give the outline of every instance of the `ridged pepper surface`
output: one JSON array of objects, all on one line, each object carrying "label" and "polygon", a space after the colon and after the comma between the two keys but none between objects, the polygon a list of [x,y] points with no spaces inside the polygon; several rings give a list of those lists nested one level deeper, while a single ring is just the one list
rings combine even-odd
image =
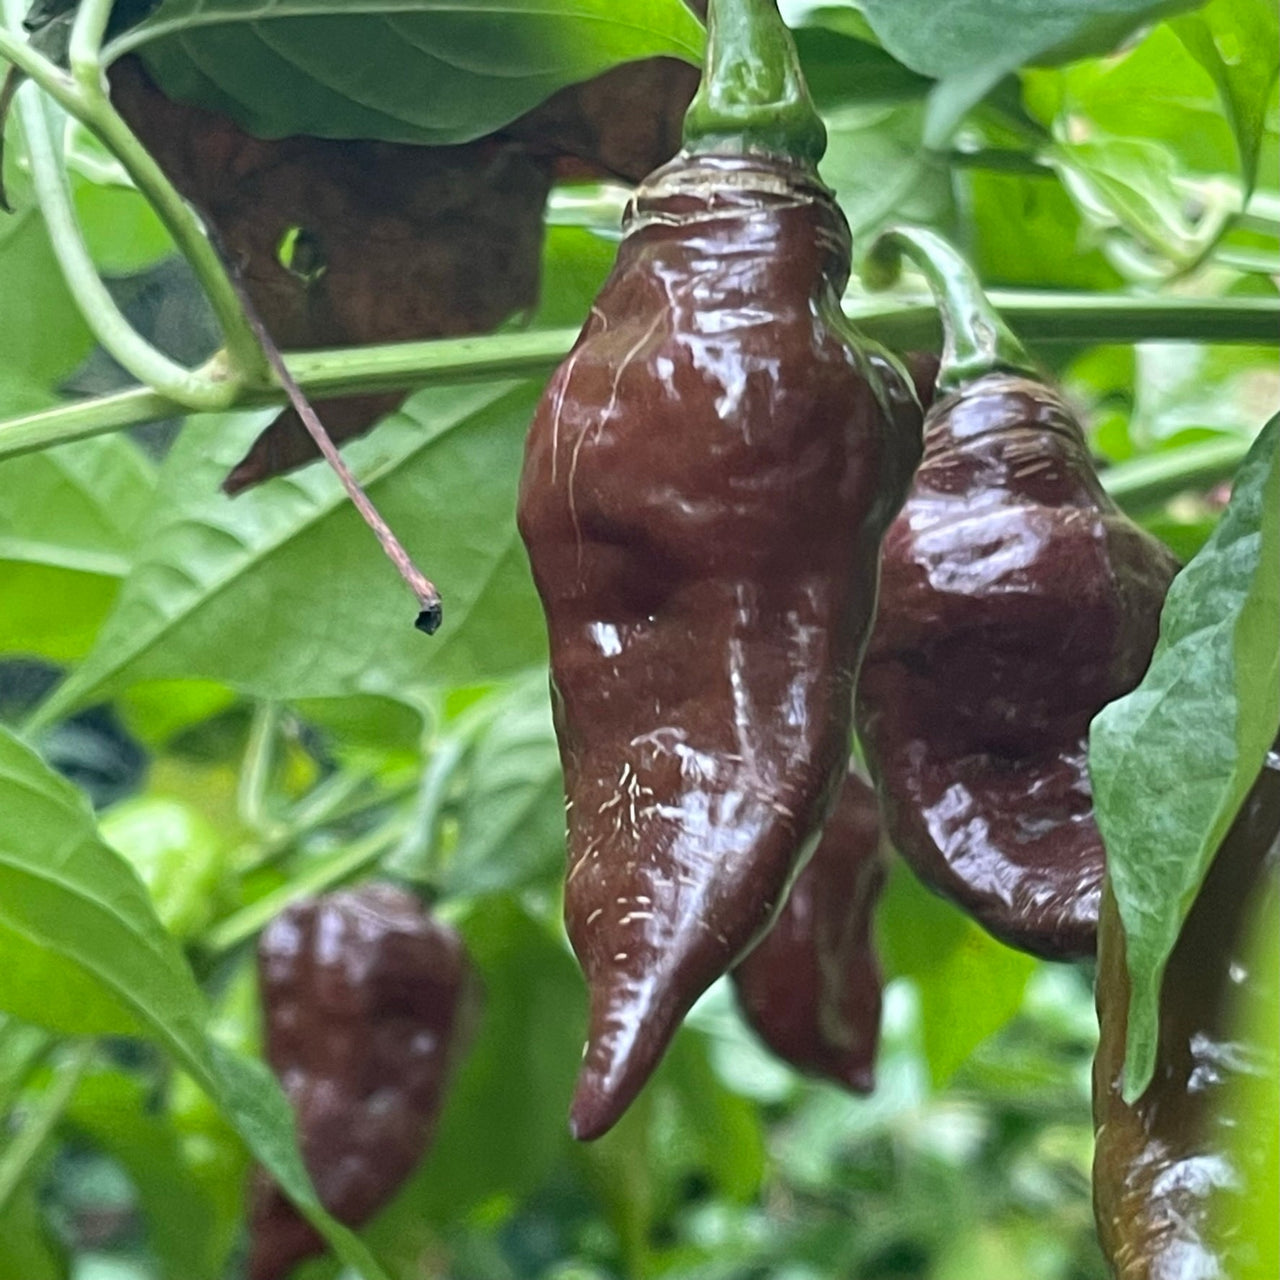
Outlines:
[{"label": "ridged pepper surface", "polygon": [[[304,1160],[323,1204],[341,1223],[361,1225],[391,1198],[424,1155],[433,1134],[449,1072],[465,1040],[475,987],[462,941],[453,930],[429,918],[413,895],[388,885],[373,884],[295,903],[278,916],[260,937],[258,955],[267,1058],[293,1106]],[[282,1280],[300,1260],[326,1251],[325,1242],[275,1185],[260,1177],[252,1200],[250,1280]]]},{"label": "ridged pepper surface", "polygon": [[1094,951],[1104,861],[1086,766],[1086,730],[1097,711],[1138,684],[1151,658],[1164,597],[1178,565],[1164,545],[1130,521],[1106,494],[1090,459],[1079,421],[1061,394],[1031,372],[1032,364],[986,302],[967,266],[935,235],[913,230],[895,233],[933,273],[948,333],[937,397],[925,418],[924,455],[905,505],[884,540],[879,614],[859,681],[857,725],[879,793],[889,839],[925,883],[963,907],[990,932],[1010,944],[1049,957],[1086,956]]},{"label": "ridged pepper surface", "polygon": [[890,359],[859,344],[839,309],[851,255],[846,222],[813,168],[825,138],[803,86],[788,35],[769,0],[712,4],[708,69],[686,122],[686,151],[639,186],[629,208],[617,261],[573,350],[553,377],[531,427],[520,491],[519,521],[549,625],[554,712],[567,795],[568,847],[565,917],[590,990],[588,1043],[570,1120],[578,1137],[595,1137],[611,1126],[651,1072],[691,1004],[765,931],[812,846],[843,776],[848,754],[852,684],[873,611],[880,538],[902,499],[919,449],[919,411],[908,381]]}]

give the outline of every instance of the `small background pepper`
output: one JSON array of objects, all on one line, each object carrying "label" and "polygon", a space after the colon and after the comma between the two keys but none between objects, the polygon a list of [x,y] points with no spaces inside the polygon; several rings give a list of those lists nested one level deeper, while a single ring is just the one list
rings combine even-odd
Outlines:
[{"label": "small background pepper", "polygon": [[[454,931],[430,919],[414,896],[389,885],[374,884],[296,903],[271,922],[259,941],[258,960],[266,1033],[266,1056],[294,1107],[303,1157],[324,1206],[342,1223],[359,1226],[388,1201],[423,1156],[433,1132],[449,1071],[466,1037],[472,985],[465,947]],[[274,1185],[260,1179],[252,1203],[250,1280],[282,1280],[301,1259],[325,1252],[325,1242]]]},{"label": "small background pepper", "polygon": [[871,937],[874,909],[887,877],[881,853],[878,810],[874,791],[860,775],[850,771],[812,858],[798,877],[772,929],[731,973],[739,1004],[751,1028],[780,1057],[804,1073],[823,1076],[859,1094],[872,1091],[881,1011],[881,973]]},{"label": "small background pepper", "polygon": [[881,248],[905,247],[919,263],[937,293],[947,335],[935,401],[925,419],[925,453],[906,504],[885,539],[879,614],[859,683],[857,721],[892,842],[925,883],[965,908],[990,932],[1010,944],[1049,957],[1085,956],[1094,950],[1103,858],[1086,767],[1087,724],[1102,706],[1134,687],[1149,664],[1164,595],[1178,565],[1172,554],[1123,515],[1104,492],[1090,461],[1080,424],[1062,396],[1038,377],[1029,358],[990,306],[968,266],[935,234],[913,229],[893,233]]},{"label": "small background pepper", "polygon": [[907,378],[887,356],[858,343],[838,307],[850,255],[847,225],[814,169],[826,136],[804,87],[789,35],[769,0],[727,0],[711,7],[707,73],[686,119],[686,152],[640,185],[630,207],[617,262],[572,352],[553,377],[530,429],[518,517],[548,621],[555,720],[568,802],[566,925],[592,994],[588,1044],[570,1121],[578,1137],[596,1137],[611,1126],[647,1079],[691,1004],[765,931],[811,846],[845,772],[852,682],[873,611],[879,539],[903,496],[919,447],[919,412]]},{"label": "small background pepper", "polygon": [[1280,1053],[1277,1044],[1243,1043],[1233,1031],[1249,1008],[1275,1001],[1279,981],[1273,956],[1265,967],[1249,963],[1247,929],[1253,911],[1274,922],[1280,909],[1280,754],[1274,749],[1214,860],[1169,961],[1161,988],[1156,1070],[1151,1086],[1131,1107],[1122,1100],[1122,1078],[1129,994],[1123,931],[1113,896],[1106,893],[1100,935],[1097,999],[1101,1034],[1094,1072],[1094,1202],[1100,1241],[1118,1280],[1231,1280],[1259,1274],[1251,1234],[1230,1230],[1250,1189],[1262,1185],[1269,1144],[1240,1141],[1241,1134],[1265,1118],[1241,1112],[1232,1084],[1245,1073],[1267,1081],[1274,1096]]}]

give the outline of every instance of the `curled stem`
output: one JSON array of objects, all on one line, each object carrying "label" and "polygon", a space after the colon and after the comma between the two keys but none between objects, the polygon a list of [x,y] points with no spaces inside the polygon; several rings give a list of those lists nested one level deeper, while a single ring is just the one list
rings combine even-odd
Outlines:
[{"label": "curled stem", "polygon": [[909,257],[925,278],[934,296],[943,321],[944,344],[937,388],[942,393],[955,391],[988,373],[1002,371],[1036,375],[1035,363],[986,295],[974,270],[943,237],[923,227],[902,226],[889,229],[876,240],[868,256],[865,276],[870,288],[893,282],[901,255]]},{"label": "curled stem", "polygon": [[75,217],[60,148],[56,143],[47,108],[33,83],[19,87],[14,101],[25,138],[33,182],[51,242],[69,290],[94,335],[131,375],[185,408],[207,410],[225,408],[235,400],[236,387],[228,381],[212,378],[182,367],[141,337],[121,312],[97,272]]}]

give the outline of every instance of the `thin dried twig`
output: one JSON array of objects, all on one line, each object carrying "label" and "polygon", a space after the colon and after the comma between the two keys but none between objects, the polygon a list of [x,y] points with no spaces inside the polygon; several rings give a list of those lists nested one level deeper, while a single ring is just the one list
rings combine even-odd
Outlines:
[{"label": "thin dried twig", "polygon": [[279,350],[253,305],[238,274],[232,267],[232,276],[247,319],[258,339],[269,364],[296,413],[326,460],[335,472],[355,507],[374,533],[386,554],[416,598],[420,609],[414,625],[428,635],[434,634],[442,622],[442,602],[437,588],[416,565],[405,548],[354,477],[309,401],[290,372]]}]

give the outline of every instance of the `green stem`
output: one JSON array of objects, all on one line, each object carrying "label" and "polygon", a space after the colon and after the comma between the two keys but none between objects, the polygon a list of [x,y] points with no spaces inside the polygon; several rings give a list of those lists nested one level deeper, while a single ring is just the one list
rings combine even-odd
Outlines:
[{"label": "green stem", "polygon": [[[1275,345],[1280,327],[1280,299],[1268,296],[1191,299],[1182,297],[992,290],[989,296],[998,310],[1032,342],[1082,344],[1181,341]],[[489,379],[545,376],[563,359],[578,334],[574,329],[549,330],[291,354],[287,365],[308,396],[320,398]],[[141,388],[77,402],[0,422],[0,459],[116,431],[184,412],[180,403],[147,389]],[[943,331],[932,302],[846,299],[845,312],[865,334],[897,350],[938,349]],[[284,403],[279,388],[243,387],[234,408],[251,408]]]},{"label": "green stem", "polygon": [[[12,62],[66,111],[94,132],[120,163],[150,203],[201,283],[225,338],[229,371],[221,381],[245,380],[258,385],[270,385],[271,378],[266,359],[241,308],[228,272],[195,210],[182,199],[153,158],[112,105],[105,84],[100,46],[111,8],[111,0],[82,0],[72,31],[70,55],[73,73],[69,76],[29,46],[18,33],[24,9],[23,0],[3,0],[6,29],[0,30],[0,57]],[[85,315],[92,325],[93,312]]]},{"label": "green stem", "polygon": [[79,0],[68,44],[68,62],[73,80],[87,93],[103,92],[103,68],[100,53],[115,0]]},{"label": "green stem", "polygon": [[0,1216],[16,1190],[20,1187],[31,1166],[58,1124],[92,1058],[93,1044],[87,1041],[75,1046],[66,1061],[59,1066],[49,1087],[33,1103],[22,1126],[0,1156]]},{"label": "green stem", "polygon": [[1225,438],[1186,445],[1173,450],[1121,463],[1101,471],[1100,477],[1104,486],[1113,498],[1130,512],[1156,507],[1177,494],[1189,490],[1204,490],[1231,477],[1249,450],[1251,441],[1242,437]]},{"label": "green stem", "polygon": [[895,278],[901,254],[909,257],[924,276],[933,293],[943,322],[944,344],[937,386],[940,393],[953,392],[996,370],[1036,375],[1035,363],[984,292],[975,271],[943,237],[925,228],[904,226],[889,229],[877,239],[868,256],[867,278],[871,285]]},{"label": "green stem", "polygon": [[240,819],[246,826],[268,840],[279,833],[283,825],[271,817],[266,799],[275,758],[275,743],[282,719],[280,703],[273,701],[258,702],[253,714],[238,779],[237,792],[237,808]]},{"label": "green stem", "polygon": [[826,149],[826,131],[805,84],[794,42],[776,7],[776,0],[709,0],[706,53],[702,81],[684,120],[684,146],[695,153],[765,153],[816,166]]},{"label": "green stem", "polygon": [[15,96],[15,106],[23,129],[35,192],[39,200],[49,237],[69,291],[94,335],[131,375],[188,409],[217,409],[226,407],[235,398],[236,388],[185,369],[140,337],[117,306],[99,276],[77,224],[67,184],[61,149],[54,140],[46,107],[34,85],[22,85]]},{"label": "green stem", "polygon": [[286,884],[227,917],[207,932],[200,941],[202,950],[213,955],[223,954],[253,936],[286,907],[301,897],[326,891],[353,876],[387,852],[399,842],[405,831],[404,818],[398,817],[335,853],[305,867]]},{"label": "green stem", "polygon": [[[21,37],[0,23],[0,60],[8,62],[19,69],[25,76],[36,83],[62,105],[70,110],[70,104],[78,101],[73,81],[66,73],[34,49]],[[6,5],[5,14],[7,21],[12,5]]]},{"label": "green stem", "polygon": [[972,150],[953,149],[949,154],[948,158],[952,167],[964,169],[979,169],[987,171],[1011,173],[1037,177],[1052,178],[1056,175],[1052,167],[1028,152],[1004,148],[977,148]]}]

